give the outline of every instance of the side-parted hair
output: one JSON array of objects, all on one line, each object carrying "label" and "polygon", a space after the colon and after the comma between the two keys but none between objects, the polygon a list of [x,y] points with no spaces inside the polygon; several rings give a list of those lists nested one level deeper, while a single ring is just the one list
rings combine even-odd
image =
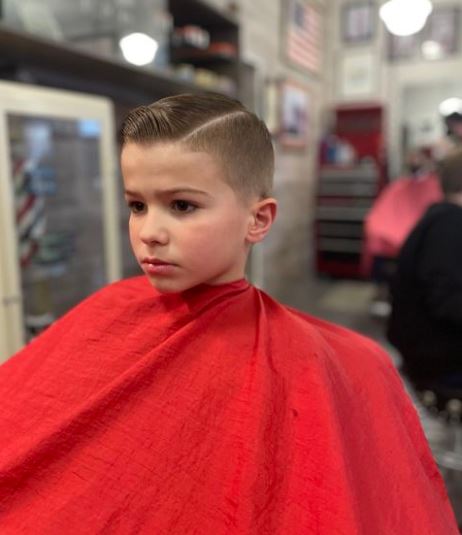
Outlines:
[{"label": "side-parted hair", "polygon": [[458,150],[450,154],[438,163],[437,169],[441,187],[445,196],[462,192],[462,150],[458,148]]},{"label": "side-parted hair", "polygon": [[246,109],[239,101],[217,94],[182,94],[161,99],[147,106],[141,106],[131,111],[125,119],[120,130],[120,142],[122,147],[128,143],[146,144],[176,142],[185,146],[188,150],[206,152],[217,158],[223,166],[227,182],[236,192],[247,198],[254,195],[264,199],[271,195],[274,170],[274,153],[270,134],[265,124],[257,116]]}]

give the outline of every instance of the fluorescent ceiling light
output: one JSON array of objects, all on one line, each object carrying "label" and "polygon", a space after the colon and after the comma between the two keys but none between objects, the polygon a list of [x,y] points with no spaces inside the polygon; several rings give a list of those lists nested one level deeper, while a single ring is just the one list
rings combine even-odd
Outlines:
[{"label": "fluorescent ceiling light", "polygon": [[408,36],[419,32],[424,27],[425,23],[433,8],[432,4],[430,0],[390,0],[381,6],[379,13],[387,28],[393,34],[399,36]]},{"label": "fluorescent ceiling light", "polygon": [[154,60],[158,47],[158,43],[154,39],[143,33],[131,33],[120,40],[119,44],[122,51],[123,55],[127,62],[131,63],[138,66],[146,65],[150,63]]}]

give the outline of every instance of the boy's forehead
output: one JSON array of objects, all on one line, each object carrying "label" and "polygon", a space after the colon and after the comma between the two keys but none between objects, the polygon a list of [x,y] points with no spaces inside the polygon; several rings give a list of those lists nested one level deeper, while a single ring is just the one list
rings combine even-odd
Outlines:
[{"label": "boy's forehead", "polygon": [[222,163],[210,153],[203,151],[195,151],[178,143],[160,143],[150,144],[128,143],[123,148],[121,154],[121,163],[122,173],[125,181],[142,177],[157,181],[167,181],[171,183],[180,182],[184,184],[191,184],[212,187],[216,184],[224,184],[230,187]]},{"label": "boy's forehead", "polygon": [[128,143],[122,148],[121,159],[122,165],[133,167],[139,166],[157,169],[173,169],[180,170],[185,169],[190,171],[193,169],[208,169],[215,172],[222,172],[222,166],[220,161],[210,153],[205,151],[195,151],[183,144],[179,143],[154,143],[150,144]]}]

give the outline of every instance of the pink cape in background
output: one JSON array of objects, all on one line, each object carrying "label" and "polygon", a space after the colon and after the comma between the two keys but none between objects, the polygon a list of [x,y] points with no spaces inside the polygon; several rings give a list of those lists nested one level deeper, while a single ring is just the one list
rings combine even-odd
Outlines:
[{"label": "pink cape in background", "polygon": [[388,184],[374,203],[365,221],[365,235],[366,241],[363,264],[366,271],[369,271],[373,257],[377,256],[382,257],[395,258],[408,235],[415,225],[423,215],[429,205],[438,202],[442,199],[442,193],[437,175],[430,174],[419,178],[401,177]]}]

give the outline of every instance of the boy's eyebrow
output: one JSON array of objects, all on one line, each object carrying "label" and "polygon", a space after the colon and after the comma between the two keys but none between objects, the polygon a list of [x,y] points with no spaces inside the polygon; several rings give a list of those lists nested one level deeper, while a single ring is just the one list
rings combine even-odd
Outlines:
[{"label": "boy's eyebrow", "polygon": [[[155,194],[165,195],[169,195],[181,193],[190,193],[199,194],[207,196],[211,196],[208,192],[193,188],[189,187],[178,187],[180,188],[175,188],[163,190],[154,190]],[[130,190],[125,190],[126,195],[136,196],[138,193]]]}]

